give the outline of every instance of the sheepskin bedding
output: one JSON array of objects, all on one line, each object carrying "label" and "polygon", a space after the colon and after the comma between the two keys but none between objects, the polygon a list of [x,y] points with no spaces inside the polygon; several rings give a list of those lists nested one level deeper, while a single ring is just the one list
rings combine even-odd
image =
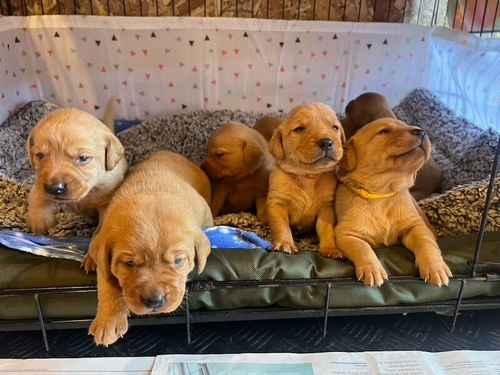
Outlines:
[{"label": "sheepskin bedding", "polygon": [[[426,90],[414,90],[394,110],[397,116],[407,123],[422,127],[428,132],[433,144],[433,157],[444,170],[443,193],[418,202],[428,217],[438,236],[464,234],[477,232],[486,193],[491,162],[499,135],[491,130],[483,130],[457,117]],[[169,149],[183,154],[198,164],[204,159],[209,135],[229,120],[239,121],[252,126],[260,114],[237,111],[192,112],[169,114],[144,120],[141,124],[118,135],[126,150],[129,163],[135,163],[143,159],[151,152],[162,149]],[[27,195],[29,187],[33,180],[33,174],[25,152],[25,142],[31,128],[47,113],[57,108],[54,104],[39,101],[27,104],[8,119],[0,128],[0,228],[28,231],[26,223]],[[60,212],[57,226],[48,234],[55,237],[90,237],[95,225],[92,220],[73,214]],[[219,216],[215,221],[216,225],[228,225],[255,232],[264,239],[270,239],[269,227],[258,222],[254,215],[246,213]],[[499,197],[496,193],[489,216],[488,231],[500,231]],[[316,250],[317,244],[316,236],[296,234],[298,245],[302,250]],[[496,179],[497,191],[500,184],[500,179]]]}]

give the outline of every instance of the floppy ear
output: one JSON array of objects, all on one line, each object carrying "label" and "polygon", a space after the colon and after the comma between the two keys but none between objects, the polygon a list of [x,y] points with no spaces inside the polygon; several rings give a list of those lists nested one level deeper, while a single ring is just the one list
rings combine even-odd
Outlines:
[{"label": "floppy ear", "polygon": [[343,176],[352,171],[356,168],[357,162],[356,150],[353,139],[350,139],[347,143],[343,158],[340,163],[339,174]]},{"label": "floppy ear", "polygon": [[280,160],[284,159],[284,152],[282,136],[282,132],[280,128],[278,128],[274,130],[274,131],[270,141],[270,150],[271,154],[277,159]]},{"label": "floppy ear", "polygon": [[208,256],[210,255],[211,249],[211,244],[209,240],[203,231],[199,229],[195,239],[194,245],[195,255],[195,261],[197,268],[197,273],[202,273],[205,268],[207,261]]},{"label": "floppy ear", "polygon": [[26,144],[26,152],[32,168],[34,168],[34,158],[32,153],[32,149],[34,145],[34,137],[33,132],[32,130],[29,134]]},{"label": "floppy ear", "polygon": [[93,237],[89,246],[88,254],[96,263],[98,272],[110,281],[115,279],[111,271],[112,253],[112,247],[106,239],[104,234],[99,233]]},{"label": "floppy ear", "polygon": [[260,148],[253,142],[243,141],[242,144],[243,160],[249,165],[254,166],[258,164],[262,156],[262,152]]},{"label": "floppy ear", "polygon": [[108,136],[108,140],[105,151],[105,166],[107,171],[112,170],[124,156],[124,147],[115,135],[111,134]]},{"label": "floppy ear", "polygon": [[340,132],[342,145],[345,146],[347,141],[345,132],[343,127],[341,123],[340,128]]}]

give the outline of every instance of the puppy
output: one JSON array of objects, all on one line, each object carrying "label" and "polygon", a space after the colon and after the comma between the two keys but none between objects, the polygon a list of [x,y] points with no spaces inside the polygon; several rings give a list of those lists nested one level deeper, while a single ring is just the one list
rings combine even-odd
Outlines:
[{"label": "puppy", "polygon": [[342,127],[334,111],[327,105],[319,102],[295,107],[274,132],[270,144],[271,152],[276,159],[277,167],[271,172],[267,205],[267,212],[275,250],[290,253],[297,253],[290,227],[294,227],[300,230],[309,231],[315,227],[320,240],[320,253],[327,257],[342,257],[341,253],[336,248],[334,231],[335,219],[333,206],[336,184],[335,169],[343,154],[343,143],[345,139]]},{"label": "puppy", "polygon": [[269,142],[272,136],[275,129],[279,126],[283,119],[272,116],[264,116],[258,120],[254,126],[255,131],[256,130]]},{"label": "puppy", "polygon": [[213,198],[211,206],[213,215],[245,211],[256,211],[259,220],[265,221],[265,205],[268,187],[268,180],[274,161],[269,151],[268,144],[262,135],[255,130],[240,123],[231,122],[216,131],[209,140],[208,147],[208,158],[202,163],[202,167],[211,179],[213,186]]},{"label": "puppy", "polygon": [[36,181],[29,195],[28,204],[28,224],[32,232],[44,235],[55,223],[55,215],[60,205],[90,215],[101,213],[107,205],[113,193],[122,181],[127,169],[127,164],[124,154],[124,149],[117,137],[113,133],[113,117],[112,101],[109,102],[104,118],[105,124],[90,114],[73,108],[62,109],[51,113],[41,120],[32,130],[27,140],[27,150],[32,166],[36,173]]},{"label": "puppy", "polygon": [[423,212],[419,208],[408,190],[413,184],[418,171],[431,156],[431,144],[423,129],[410,126],[393,118],[383,118],[370,123],[361,129],[349,140],[339,173],[341,184],[338,186],[335,207],[338,223],[335,230],[337,246],[354,264],[357,278],[369,286],[380,286],[389,277],[372,249],[379,246],[390,246],[401,242],[414,253],[420,274],[425,281],[437,286],[447,285],[452,274],[443,259],[435,238]]},{"label": "puppy", "polygon": [[[382,118],[396,118],[395,114],[393,113],[387,100],[383,95],[377,93],[369,92],[361,95],[349,103],[346,108],[346,116],[342,123],[348,139],[352,137],[357,131],[367,124],[375,120]],[[420,200],[440,191],[443,176],[441,168],[430,158],[419,171],[413,187],[411,187],[410,192],[416,200]]]},{"label": "puppy", "polygon": [[128,328],[129,311],[137,315],[167,313],[177,310],[183,299],[188,274],[197,266],[198,273],[204,270],[210,250],[210,242],[201,229],[214,224],[208,203],[211,197],[210,182],[201,169],[182,156],[171,152],[158,152],[132,168],[123,183],[116,192],[104,214],[101,226],[90,245],[89,254],[97,264],[98,305],[96,317],[89,330],[98,345],[109,345],[125,334]]}]

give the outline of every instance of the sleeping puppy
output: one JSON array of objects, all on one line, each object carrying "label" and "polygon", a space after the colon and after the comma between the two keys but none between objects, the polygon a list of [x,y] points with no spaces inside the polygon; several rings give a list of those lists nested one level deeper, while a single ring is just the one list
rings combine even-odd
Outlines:
[{"label": "sleeping puppy", "polygon": [[342,157],[344,136],[343,129],[334,112],[328,105],[319,102],[295,107],[288,116],[274,132],[270,144],[271,152],[276,159],[277,167],[271,172],[267,205],[267,212],[272,234],[274,250],[295,254],[297,250],[292,235],[291,226],[303,231],[310,231],[315,228],[320,240],[320,252],[323,256],[336,258],[342,256],[336,247],[334,231],[335,219],[333,205],[337,180],[335,176],[336,166]]},{"label": "sleeping puppy", "polygon": [[269,142],[273,134],[275,129],[279,126],[283,119],[277,117],[271,116],[264,116],[255,123],[254,128],[256,130]]},{"label": "sleeping puppy", "polygon": [[[343,125],[348,139],[354,135],[357,131],[367,124],[377,119],[390,117],[396,119],[385,96],[377,93],[369,92],[361,95],[349,103],[346,108],[346,117],[343,121]],[[442,169],[430,158],[419,171],[414,186],[409,190],[416,200],[420,200],[440,191],[442,179]]]},{"label": "sleeping puppy", "polygon": [[170,152],[157,152],[131,169],[123,183],[116,192],[104,214],[101,226],[90,245],[89,254],[97,264],[97,277],[98,299],[97,314],[89,330],[98,345],[109,345],[125,334],[128,328],[129,311],[137,315],[167,313],[177,309],[183,300],[188,275],[196,266],[198,273],[204,270],[210,250],[210,242],[201,229],[214,224],[208,203],[211,193],[209,180],[202,170],[181,155]]},{"label": "sleeping puppy", "polygon": [[72,108],[57,110],[44,117],[32,130],[27,140],[27,150],[32,166],[36,173],[36,181],[29,195],[28,204],[28,224],[32,232],[44,235],[55,223],[56,212],[62,206],[91,215],[101,214],[115,190],[123,180],[127,167],[123,146],[113,132],[113,111],[111,99],[102,122],[88,113]]},{"label": "sleeping puppy", "polygon": [[338,186],[335,207],[338,223],[335,230],[337,246],[354,264],[357,278],[369,286],[380,286],[389,277],[372,249],[379,246],[390,246],[401,242],[414,253],[420,274],[425,281],[437,286],[447,285],[452,274],[443,259],[435,238],[426,218],[411,195],[408,189],[413,185],[417,172],[431,156],[431,143],[422,128],[409,126],[397,119],[385,118],[370,123],[361,129],[349,140],[339,173],[341,184]]},{"label": "sleeping puppy", "polygon": [[213,215],[245,211],[256,211],[258,219],[265,222],[265,205],[268,187],[268,178],[274,162],[268,148],[268,144],[261,134],[251,128],[240,123],[231,122],[219,129],[210,137],[208,145],[208,158],[202,163],[202,167],[210,178],[213,185],[213,198],[211,206]]}]

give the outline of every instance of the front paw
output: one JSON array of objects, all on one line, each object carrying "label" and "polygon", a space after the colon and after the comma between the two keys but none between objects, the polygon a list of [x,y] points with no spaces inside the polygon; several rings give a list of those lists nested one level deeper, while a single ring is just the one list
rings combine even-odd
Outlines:
[{"label": "front paw", "polygon": [[418,262],[417,266],[419,269],[420,276],[425,282],[438,287],[444,286],[448,286],[449,282],[449,278],[452,277],[452,273],[449,268],[447,264],[442,259],[437,261],[427,260]]},{"label": "front paw", "polygon": [[335,246],[333,245],[320,245],[320,249],[319,250],[320,254],[324,257],[336,259],[341,259],[345,258],[345,256],[342,251]]},{"label": "front paw", "polygon": [[363,265],[355,267],[356,271],[356,275],[358,280],[363,282],[367,286],[372,287],[376,286],[379,287],[383,284],[385,280],[388,280],[388,275],[383,266],[378,262],[376,263],[370,263]]},{"label": "front paw", "polygon": [[48,233],[50,228],[54,225],[55,221],[55,219],[50,217],[48,218],[38,218],[28,217],[28,226],[30,230],[33,234],[39,235],[43,235]]},{"label": "front paw", "polygon": [[81,264],[81,266],[85,271],[86,273],[95,272],[97,268],[97,265],[93,258],[87,253]]},{"label": "front paw", "polygon": [[105,316],[105,314],[98,314],[92,323],[89,329],[89,335],[93,335],[96,345],[108,346],[114,343],[126,333],[128,329],[128,319],[127,314],[119,313],[111,316]]},{"label": "front paw", "polygon": [[283,252],[289,254],[296,254],[298,253],[298,249],[297,249],[293,240],[290,241],[286,240],[278,240],[273,242],[273,247],[274,251]]}]

